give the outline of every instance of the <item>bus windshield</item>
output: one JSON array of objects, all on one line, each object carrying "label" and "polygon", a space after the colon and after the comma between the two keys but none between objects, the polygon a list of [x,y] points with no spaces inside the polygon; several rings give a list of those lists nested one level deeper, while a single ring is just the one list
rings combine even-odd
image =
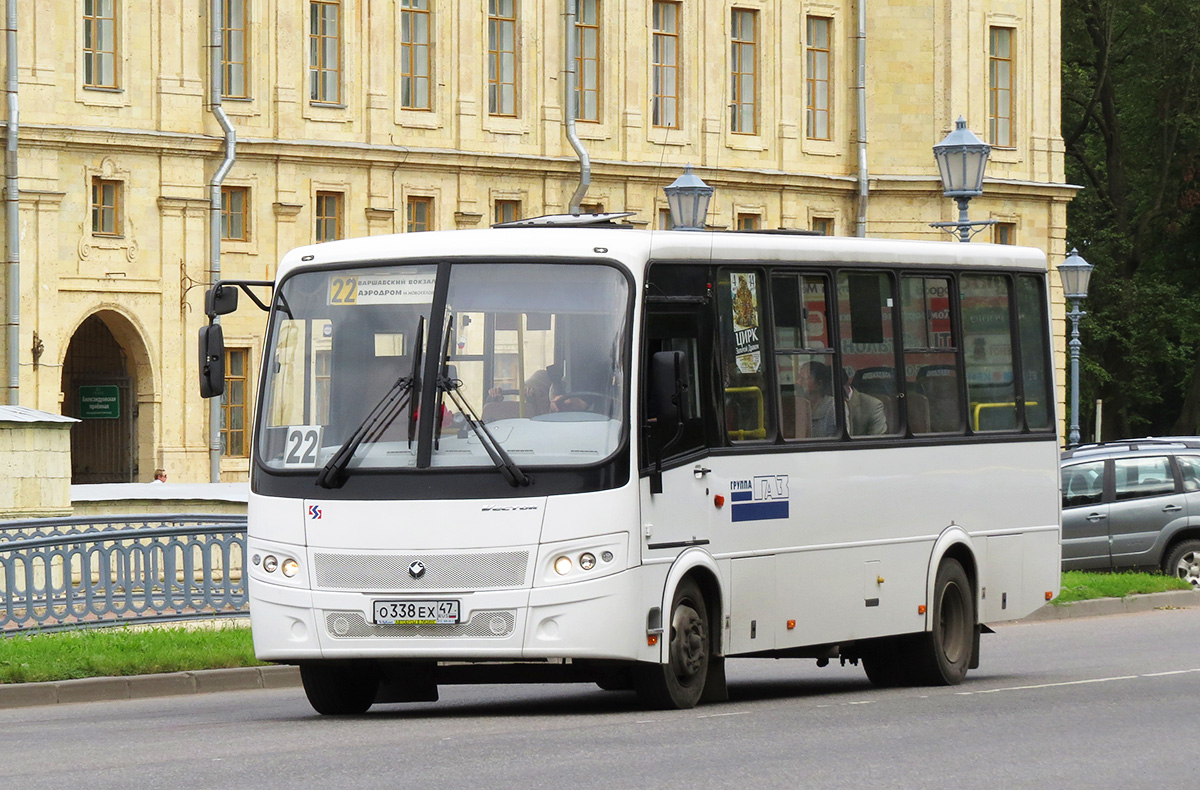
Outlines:
[{"label": "bus windshield", "polygon": [[[266,351],[259,457],[267,469],[321,470],[345,443],[352,453],[345,470],[416,468],[422,442],[433,444],[425,455],[432,467],[483,467],[495,464],[487,444],[494,440],[519,467],[584,465],[602,461],[616,451],[623,435],[629,294],[622,272],[608,266],[490,262],[377,266],[298,273],[282,282]],[[419,415],[424,408],[436,409],[431,436],[418,435]],[[438,383],[429,404],[422,402],[423,383],[432,378]],[[446,295],[435,305],[435,293]],[[439,289],[438,277],[449,278]]]}]

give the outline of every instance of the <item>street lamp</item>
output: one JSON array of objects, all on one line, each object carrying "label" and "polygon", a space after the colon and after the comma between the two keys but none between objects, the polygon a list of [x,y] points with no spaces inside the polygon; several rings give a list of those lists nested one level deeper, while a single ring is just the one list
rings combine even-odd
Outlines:
[{"label": "street lamp", "polygon": [[1072,309],[1066,316],[1072,321],[1072,332],[1069,346],[1071,361],[1071,407],[1068,449],[1078,446],[1080,438],[1079,413],[1079,361],[1081,346],[1079,335],[1079,319],[1087,314],[1080,310],[1080,302],[1086,298],[1090,279],[1094,266],[1085,261],[1078,253],[1077,249],[1073,248],[1069,255],[1057,268],[1060,276],[1065,298],[1072,302]]},{"label": "street lamp", "polygon": [[965,119],[959,117],[956,122],[955,129],[940,142],[932,147],[939,168],[945,196],[956,200],[959,210],[959,219],[955,222],[938,222],[930,225],[957,235],[962,242],[969,242],[972,236],[984,227],[995,224],[995,220],[970,222],[967,209],[970,198],[981,195],[984,172],[991,148],[967,128]]},{"label": "street lamp", "polygon": [[673,228],[679,230],[702,231],[705,227],[705,219],[714,189],[693,173],[689,163],[685,168],[685,173],[663,189],[667,197]]}]

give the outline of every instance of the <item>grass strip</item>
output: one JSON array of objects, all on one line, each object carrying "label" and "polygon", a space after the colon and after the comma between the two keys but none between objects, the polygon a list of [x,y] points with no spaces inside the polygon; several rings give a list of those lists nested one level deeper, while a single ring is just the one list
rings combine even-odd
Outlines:
[{"label": "grass strip", "polygon": [[1060,595],[1052,603],[1059,605],[1075,601],[1105,598],[1122,598],[1130,595],[1192,589],[1191,585],[1182,579],[1157,573],[1129,572],[1114,573],[1075,571],[1067,571],[1062,574],[1062,587]]},{"label": "grass strip", "polygon": [[119,627],[0,637],[0,683],[53,681],[91,677],[118,676],[265,665],[254,658],[250,629],[245,624],[221,628],[146,627]]}]

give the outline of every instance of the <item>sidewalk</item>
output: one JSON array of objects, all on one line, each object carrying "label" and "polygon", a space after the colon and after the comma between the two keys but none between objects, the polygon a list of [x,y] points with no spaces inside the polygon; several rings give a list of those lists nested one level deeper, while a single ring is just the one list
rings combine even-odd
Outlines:
[{"label": "sidewalk", "polygon": [[[0,684],[0,709],[68,703],[121,700],[215,692],[300,687],[299,670],[293,666],[268,666],[264,667],[210,670],[124,677],[108,677],[37,683]],[[1143,612],[1164,609],[1200,607],[1200,590],[1170,592],[1076,602],[1058,606],[1047,605],[1018,622],[1027,622]]]}]

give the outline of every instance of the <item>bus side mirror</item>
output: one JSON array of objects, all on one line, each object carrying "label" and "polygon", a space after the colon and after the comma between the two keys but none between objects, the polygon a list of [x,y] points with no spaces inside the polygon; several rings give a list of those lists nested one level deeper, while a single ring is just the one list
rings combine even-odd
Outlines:
[{"label": "bus side mirror", "polygon": [[674,428],[682,422],[684,395],[687,386],[686,367],[686,355],[680,351],[661,351],[654,354],[651,361],[652,413],[657,419],[660,430],[674,432]]},{"label": "bus side mirror", "polygon": [[200,393],[203,399],[223,395],[225,387],[223,328],[218,324],[210,324],[199,329],[199,355]]},{"label": "bus side mirror", "polygon": [[205,313],[210,317],[229,314],[237,310],[238,304],[238,290],[236,286],[225,285],[218,283],[207,290],[205,298]]}]

